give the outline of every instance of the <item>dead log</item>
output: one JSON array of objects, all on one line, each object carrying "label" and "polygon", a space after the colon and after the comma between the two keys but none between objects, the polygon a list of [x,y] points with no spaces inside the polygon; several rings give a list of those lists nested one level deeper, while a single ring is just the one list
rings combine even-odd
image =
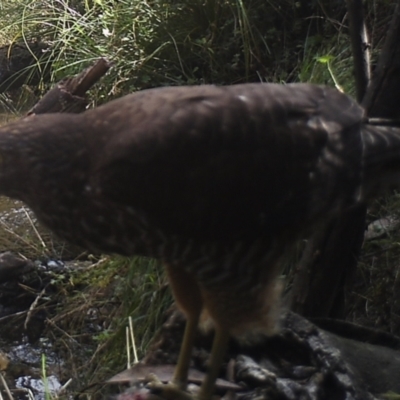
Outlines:
[{"label": "dead log", "polygon": [[[346,331],[350,337],[342,337],[322,329],[300,316],[292,312],[288,312],[282,317],[280,333],[273,337],[260,336],[255,343],[245,344],[232,340],[224,364],[224,369],[217,384],[217,392],[225,398],[236,399],[296,400],[300,399],[321,400],[373,400],[385,393],[400,392],[400,381],[397,376],[400,365],[400,339],[387,334],[348,324]],[[132,400],[138,398],[151,398],[146,387],[151,372],[157,374],[162,381],[168,381],[172,378],[173,367],[178,355],[180,339],[183,333],[184,318],[175,312],[163,327],[144,361],[118,374],[109,380],[108,384],[129,385],[129,389],[118,397],[121,400]],[[189,379],[192,384],[198,385],[207,366],[211,341],[211,337],[198,334]],[[359,335],[364,341],[355,340]],[[384,342],[392,346],[383,346]]]},{"label": "dead log", "polygon": [[66,78],[61,81],[45,94],[39,102],[28,112],[27,116],[37,114],[62,112],[69,113],[78,113],[82,112],[86,109],[88,102],[86,96],[86,92],[107,72],[111,65],[108,61],[103,58],[101,58],[93,65],[89,67],[75,77]]}]

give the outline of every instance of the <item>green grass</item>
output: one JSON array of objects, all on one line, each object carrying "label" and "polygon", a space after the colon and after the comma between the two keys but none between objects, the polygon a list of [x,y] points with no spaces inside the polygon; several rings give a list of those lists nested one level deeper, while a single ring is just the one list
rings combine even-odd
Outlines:
[{"label": "green grass", "polygon": [[64,355],[68,375],[65,380],[72,378],[73,382],[70,386],[70,390],[78,390],[87,385],[110,378],[114,374],[126,368],[127,361],[126,338],[126,328],[128,324],[128,316],[132,317],[135,340],[139,359],[143,358],[151,339],[163,321],[166,309],[171,306],[172,300],[163,269],[155,260],[137,257],[131,259],[120,257],[96,259],[91,266],[77,269],[54,285],[60,288],[58,294],[54,295],[58,300],[57,306],[58,310],[48,322],[47,333],[57,345],[59,353]]},{"label": "green grass", "polygon": [[98,103],[134,90],[165,85],[212,83],[224,84],[251,81],[276,81],[280,82],[312,80],[316,82],[332,82],[325,76],[316,72],[315,55],[332,55],[339,70],[349,76],[348,63],[342,65],[342,61],[350,58],[344,30],[337,32],[335,23],[327,19],[316,30],[312,30],[313,19],[298,19],[298,4],[285,0],[278,5],[262,0],[191,0],[169,1],[109,0],[84,1],[53,0],[33,1],[23,0],[19,1],[6,1],[2,3],[0,42],[28,41],[38,38],[52,45],[54,59],[53,70],[54,81],[79,71],[99,57],[104,56],[114,63],[114,67],[98,86],[94,97]]}]

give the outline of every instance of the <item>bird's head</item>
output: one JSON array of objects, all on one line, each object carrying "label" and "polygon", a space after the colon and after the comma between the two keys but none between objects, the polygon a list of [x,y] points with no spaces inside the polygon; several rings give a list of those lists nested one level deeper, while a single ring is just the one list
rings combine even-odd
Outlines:
[{"label": "bird's head", "polygon": [[31,116],[0,127],[0,194],[25,201],[32,195],[36,197],[40,192],[47,191],[42,195],[52,195],[52,190],[57,188],[64,179],[69,181],[73,178],[77,180],[76,176],[71,176],[72,166],[77,167],[77,163],[81,163],[82,170],[87,151],[84,140],[84,119],[75,114],[42,114],[44,115]]}]

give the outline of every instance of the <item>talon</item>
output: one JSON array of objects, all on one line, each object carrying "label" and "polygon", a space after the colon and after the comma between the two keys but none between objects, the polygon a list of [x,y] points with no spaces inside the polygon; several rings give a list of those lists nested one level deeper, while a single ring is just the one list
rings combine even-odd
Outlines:
[{"label": "talon", "polygon": [[193,396],[179,388],[176,384],[170,383],[165,384],[160,381],[154,374],[149,374],[151,379],[146,386],[152,394],[156,395],[166,400],[194,400]]},{"label": "talon", "polygon": [[153,373],[149,373],[145,378],[144,382],[148,385],[149,384],[156,384],[163,385],[163,382],[159,379],[157,375]]}]

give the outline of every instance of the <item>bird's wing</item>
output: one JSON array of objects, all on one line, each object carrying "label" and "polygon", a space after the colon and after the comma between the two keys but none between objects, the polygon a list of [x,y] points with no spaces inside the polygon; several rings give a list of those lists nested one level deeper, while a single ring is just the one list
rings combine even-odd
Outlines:
[{"label": "bird's wing", "polygon": [[90,148],[98,148],[104,156],[93,164],[91,185],[103,196],[118,204],[142,210],[155,225],[166,231],[197,237],[219,238],[224,237],[275,235],[277,229],[306,222],[309,216],[332,208],[338,189],[342,197],[339,201],[350,201],[357,184],[361,151],[358,127],[362,117],[362,110],[348,97],[332,89],[310,85],[289,85],[249,84],[225,87],[208,86],[154,89],[128,96],[86,113],[87,121],[98,121]]},{"label": "bird's wing", "polygon": [[389,189],[399,188],[400,184],[400,127],[396,126],[387,126],[365,125],[362,128],[362,136],[364,152],[365,188],[366,196],[372,198],[382,194]]}]

